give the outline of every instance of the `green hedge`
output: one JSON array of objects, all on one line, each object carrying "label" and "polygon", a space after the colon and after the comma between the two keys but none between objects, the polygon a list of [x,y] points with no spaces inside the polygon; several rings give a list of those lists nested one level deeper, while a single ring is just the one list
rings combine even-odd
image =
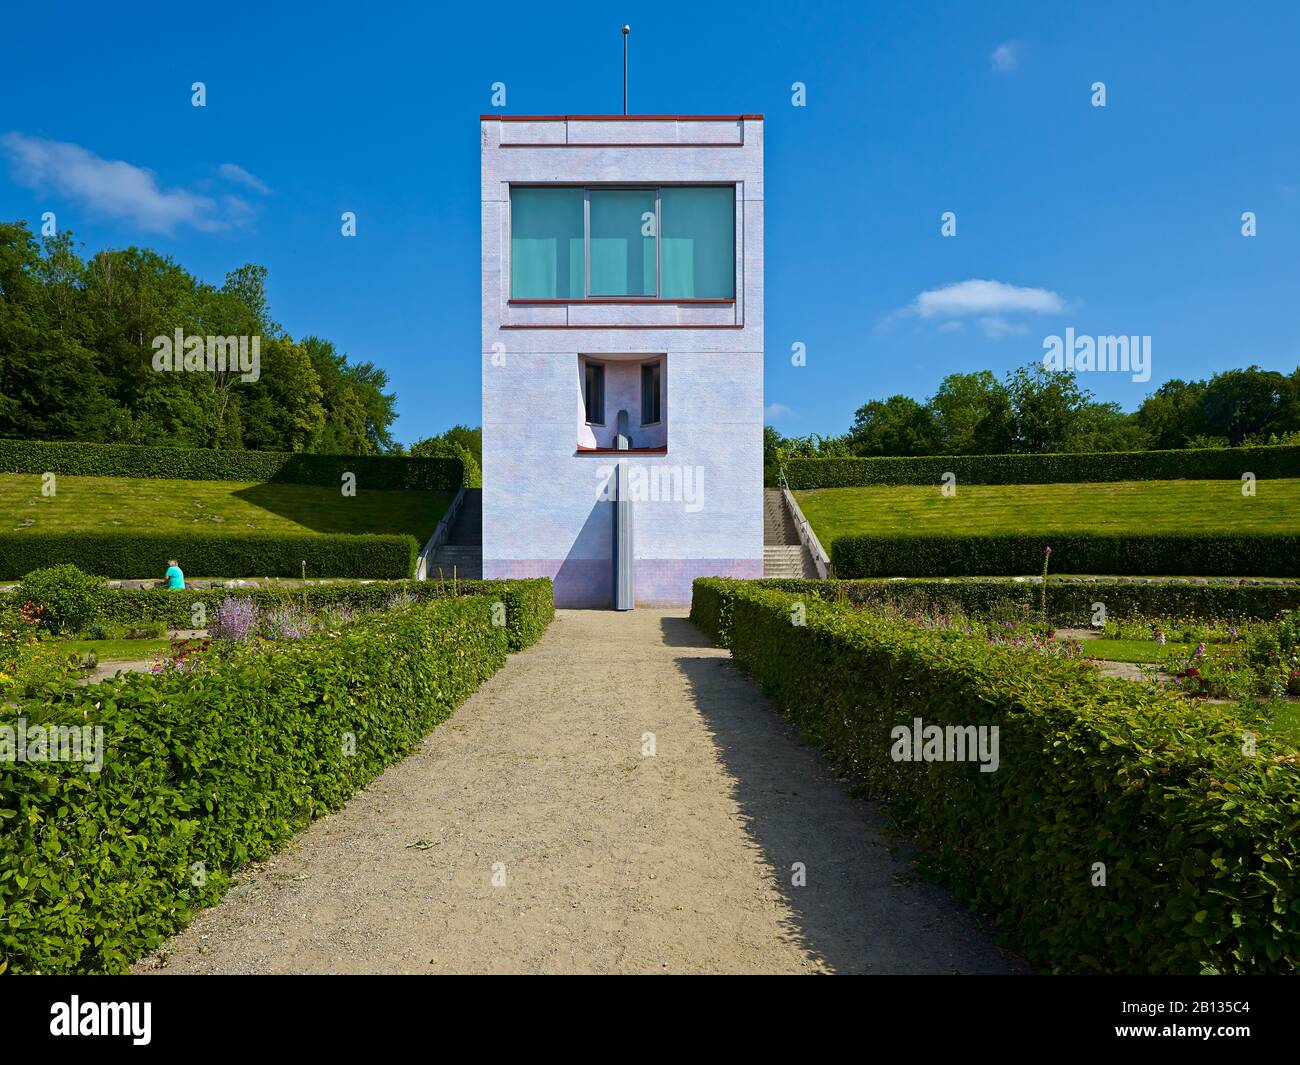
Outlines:
[{"label": "green hedge", "polygon": [[[1047,586],[1048,619],[1055,624],[1088,626],[1100,602],[1111,617],[1160,616],[1214,619],[1272,619],[1285,610],[1300,610],[1300,580],[1274,584],[1252,583],[1230,578],[1149,581],[1135,578],[1098,579],[1051,576]],[[760,587],[833,601],[842,599],[859,606],[888,605],[909,610],[927,611],[958,608],[970,614],[1011,616],[1041,610],[1040,581],[998,577],[973,577],[940,579],[872,579],[850,580],[772,579],[747,582]],[[703,615],[696,623],[713,633],[718,623]]]},{"label": "green hedge", "polygon": [[[369,617],[332,636],[315,637],[260,652],[243,648],[192,674],[132,675],[74,691],[66,701],[0,708],[0,722],[100,725],[106,738],[102,772],[88,774],[79,763],[6,763],[0,814],[0,970],[49,973],[119,972],[187,924],[195,909],[216,903],[239,867],[270,856],[313,818],[340,807],[353,792],[403,756],[505,662],[507,633],[491,621],[491,599],[474,595]],[[206,882],[195,884],[196,863],[201,863]],[[355,754],[344,753],[348,735],[355,737]]]},{"label": "green hedge", "polygon": [[47,472],[75,476],[101,476],[254,482],[280,482],[338,487],[345,472],[354,473],[359,490],[401,489],[435,491],[457,491],[465,480],[461,460],[449,457],[427,459],[392,456],[346,456],[272,452],[169,448],[129,445],[0,439],[0,472],[36,474]]},{"label": "green hedge", "polygon": [[[172,629],[202,628],[227,596],[250,599],[263,608],[272,608],[290,600],[315,608],[338,605],[365,612],[382,610],[394,596],[404,592],[421,602],[464,596],[484,596],[502,602],[510,651],[518,651],[536,642],[554,617],[553,585],[549,577],[518,580],[484,581],[480,580],[436,581],[391,580],[279,586],[190,588],[175,591],[162,588],[138,589],[106,588],[92,620],[128,626],[153,621]],[[25,596],[17,589],[8,596],[16,606]],[[201,617],[196,617],[194,606],[201,602],[204,607]]]},{"label": "green hedge", "polygon": [[[1228,707],[1198,703],[1105,676],[1076,661],[1046,657],[885,618],[867,611],[806,599],[805,625],[791,624],[793,596],[716,579],[696,580],[692,616],[703,622],[725,618],[734,665],[754,677],[779,708],[873,797],[887,800],[901,827],[923,847],[925,862],[967,903],[993,916],[1007,941],[1038,965],[1060,972],[1195,974],[1207,966],[1224,973],[1286,973],[1300,965],[1300,865],[1295,834],[1300,785],[1293,752],[1262,732],[1254,757],[1242,754],[1243,721]],[[891,758],[894,726],[910,727],[916,717],[929,726],[998,726],[1000,768],[987,774],[968,761],[907,762]],[[1092,884],[1098,862],[1105,864],[1106,885]]]},{"label": "green hedge", "polygon": [[883,485],[939,485],[945,472],[955,474],[958,484],[998,485],[1163,480],[1240,480],[1243,473],[1251,472],[1258,478],[1300,478],[1300,446],[1277,446],[1079,454],[942,456],[821,459],[791,459],[783,463],[791,489],[805,489]]},{"label": "green hedge", "polygon": [[99,531],[43,533],[0,533],[0,579],[18,579],[32,570],[69,562],[86,571],[120,579],[160,578],[169,558],[179,558],[189,576],[270,577],[301,577],[303,559],[308,577],[403,578],[412,575],[419,546],[413,536],[390,534],[332,534]]},{"label": "green hedge", "polygon": [[511,580],[478,582],[483,587],[475,594],[491,596],[499,595],[505,606],[506,625],[511,652],[520,650],[533,644],[540,638],[555,616],[553,581],[549,577]]},{"label": "green hedge", "polygon": [[1042,572],[1045,548],[1051,546],[1051,571],[1070,574],[1177,576],[1185,575],[1279,577],[1300,576],[1300,534],[1256,533],[1188,534],[1076,533],[937,535],[868,535],[839,537],[830,546],[832,570],[837,577],[849,579],[882,576],[923,577],[1035,574]]}]

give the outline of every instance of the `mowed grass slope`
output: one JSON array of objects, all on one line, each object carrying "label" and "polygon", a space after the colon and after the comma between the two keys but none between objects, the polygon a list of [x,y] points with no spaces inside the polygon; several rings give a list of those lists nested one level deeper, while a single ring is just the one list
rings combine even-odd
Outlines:
[{"label": "mowed grass slope", "polygon": [[939,486],[882,486],[804,490],[793,493],[825,549],[837,538],[850,535],[916,535],[1078,532],[1159,533],[1300,532],[1300,479],[1258,481],[1255,497],[1243,497],[1241,481],[1162,481],[991,486],[958,484],[955,496],[943,497]]},{"label": "mowed grass slope", "polygon": [[369,491],[359,482],[355,496],[344,496],[339,488],[293,484],[58,476],[54,496],[42,496],[40,477],[23,474],[0,474],[0,531],[34,533],[141,530],[163,532],[355,533],[410,534],[423,544],[451,502],[451,493],[395,490]]}]

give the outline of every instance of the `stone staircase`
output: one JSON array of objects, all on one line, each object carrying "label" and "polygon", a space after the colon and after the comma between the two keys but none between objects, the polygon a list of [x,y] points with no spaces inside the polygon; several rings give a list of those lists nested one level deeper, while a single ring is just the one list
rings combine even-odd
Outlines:
[{"label": "stone staircase", "polygon": [[764,576],[775,578],[816,578],[818,574],[810,552],[800,541],[797,527],[785,503],[781,489],[764,488]]},{"label": "stone staircase", "polygon": [[437,548],[429,564],[427,578],[431,580],[450,580],[454,575],[460,579],[482,579],[482,489],[466,489],[460,510],[454,520],[445,542]]}]

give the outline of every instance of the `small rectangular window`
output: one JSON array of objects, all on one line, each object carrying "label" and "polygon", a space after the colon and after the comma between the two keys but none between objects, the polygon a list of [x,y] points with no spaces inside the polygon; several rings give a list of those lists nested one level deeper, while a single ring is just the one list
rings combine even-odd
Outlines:
[{"label": "small rectangular window", "polygon": [[641,425],[657,424],[661,419],[661,379],[660,362],[642,364],[641,371]]},{"label": "small rectangular window", "polygon": [[603,426],[605,421],[604,412],[604,369],[604,364],[588,361],[585,365],[585,378],[584,393],[586,422]]}]

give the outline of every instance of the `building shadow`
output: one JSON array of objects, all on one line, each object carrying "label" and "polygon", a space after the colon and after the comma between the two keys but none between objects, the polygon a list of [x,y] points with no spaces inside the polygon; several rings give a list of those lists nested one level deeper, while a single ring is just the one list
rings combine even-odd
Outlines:
[{"label": "building shadow", "polygon": [[612,539],[613,535],[613,502],[597,500],[594,504],[554,577],[554,595],[557,608],[595,609],[612,607],[613,581]]},{"label": "building shadow", "polygon": [[[1032,971],[1022,959],[997,947],[990,926],[968,911],[945,887],[922,879],[911,860],[907,841],[891,833],[881,806],[853,797],[846,781],[837,779],[822,753],[799,742],[795,727],[778,714],[755,684],[714,651],[706,655],[678,654],[675,665],[687,678],[695,702],[733,786],[733,795],[750,838],[760,847],[787,908],[784,932],[832,971],[845,973],[951,974],[1026,974]],[[674,648],[710,647],[707,641],[684,618],[663,619],[664,638]],[[802,887],[795,884],[801,868],[806,879]]]},{"label": "building shadow", "polygon": [[[344,497],[335,489],[312,485],[266,482],[249,486],[232,493],[234,497],[317,533],[395,533],[412,532],[421,543],[432,533],[451,502],[454,493],[435,491],[411,491],[402,493],[402,502],[417,504],[412,512],[399,515],[386,514],[371,507],[348,506],[356,500]],[[421,538],[412,527],[427,528]],[[396,498],[396,493],[390,492],[387,499]]]},{"label": "building shadow", "polygon": [[664,642],[667,646],[676,647],[711,648],[714,646],[704,634],[686,618],[666,616],[659,619]]}]

